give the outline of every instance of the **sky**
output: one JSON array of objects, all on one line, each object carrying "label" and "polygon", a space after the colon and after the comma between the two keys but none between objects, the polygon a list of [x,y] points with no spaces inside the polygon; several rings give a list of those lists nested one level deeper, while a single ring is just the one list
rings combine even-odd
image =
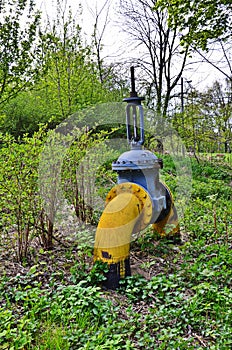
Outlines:
[{"label": "sky", "polygon": [[[125,51],[127,48],[126,42],[127,38],[122,28],[121,28],[116,24],[117,20],[116,11],[119,0],[66,0],[67,4],[66,9],[70,6],[74,15],[77,14],[76,20],[82,27],[83,36],[88,43],[91,43],[91,36],[94,30],[94,23],[97,15],[100,11],[99,24],[99,33],[101,33],[106,20],[107,19],[106,29],[103,36],[103,44],[101,56],[107,63],[117,60],[117,62],[120,60],[119,55],[120,53],[121,61],[125,60],[125,56],[128,57],[128,52]],[[54,10],[57,0],[36,0],[38,6],[42,12],[46,21],[47,14],[51,18],[53,15],[55,19],[55,12]],[[81,16],[78,13],[78,5],[81,3],[83,12]]]},{"label": "sky", "polygon": [[[108,13],[107,22],[107,26],[103,36],[103,45],[102,57],[107,62],[111,62],[115,60],[119,61],[121,59],[122,62],[128,56],[125,32],[123,35],[123,29],[116,25],[117,19],[116,9],[118,5],[118,0],[66,0],[67,3],[66,8],[71,7],[73,14],[77,14],[77,21],[81,26],[86,39],[90,43],[92,32],[93,34],[93,27],[96,15],[98,13],[102,10],[99,20],[99,25],[100,33]],[[200,90],[206,89],[207,87],[212,85],[213,81],[222,79],[223,81],[225,77],[209,64],[200,62],[198,57],[193,58],[194,62],[199,62],[194,64],[194,69],[190,72],[186,71],[183,76],[186,81],[191,81],[193,86]],[[38,8],[39,6],[46,19],[46,13],[51,18],[55,13],[54,9],[56,5],[57,0],[36,0]],[[78,5],[81,3],[83,10],[81,17],[78,14]],[[110,6],[103,7],[107,2]],[[218,53],[216,53],[215,58],[217,57]]]},{"label": "sky", "polygon": [[[114,52],[113,48],[116,44],[119,32],[119,28],[116,28],[113,23],[115,19],[115,10],[117,6],[118,0],[66,0],[67,5],[66,6],[67,10],[70,6],[71,7],[73,14],[77,16],[77,22],[80,23],[86,36],[86,38],[90,37],[93,32],[93,28],[95,19],[95,14],[101,12],[99,24],[100,31],[102,28],[101,24],[105,23],[105,20],[108,12],[107,29],[104,34],[104,43],[106,47],[104,52]],[[36,0],[38,6],[46,19],[46,13],[50,17],[54,15],[55,17],[55,13],[54,9],[56,5],[56,0]],[[83,12],[81,16],[78,13],[79,4],[82,4]],[[107,4],[110,6],[103,6]]]}]

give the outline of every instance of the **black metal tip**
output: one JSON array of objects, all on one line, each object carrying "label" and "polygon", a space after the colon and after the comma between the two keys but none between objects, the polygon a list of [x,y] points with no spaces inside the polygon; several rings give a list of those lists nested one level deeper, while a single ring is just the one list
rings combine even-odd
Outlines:
[{"label": "black metal tip", "polygon": [[126,102],[129,103],[141,104],[141,101],[144,100],[144,97],[138,97],[137,93],[135,89],[135,79],[134,70],[135,72],[134,66],[132,66],[130,67],[131,77],[131,86],[130,97],[122,99]]},{"label": "black metal tip", "polygon": [[133,97],[137,97],[137,94],[135,88],[135,80],[134,71],[134,67],[133,65],[130,69],[131,73],[131,91],[130,96]]}]

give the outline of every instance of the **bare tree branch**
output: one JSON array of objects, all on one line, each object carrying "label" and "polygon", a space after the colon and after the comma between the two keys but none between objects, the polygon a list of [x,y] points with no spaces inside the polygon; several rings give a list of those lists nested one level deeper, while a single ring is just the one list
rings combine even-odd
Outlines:
[{"label": "bare tree branch", "polygon": [[[180,41],[179,34],[176,28],[171,30],[168,26],[168,16],[166,10],[155,10],[156,0],[138,0],[135,2],[131,0],[120,0],[120,6],[119,13],[121,17],[122,26],[127,33],[136,47],[140,49],[139,53],[135,52],[133,59],[140,68],[141,83],[145,88],[148,95],[148,104],[156,109],[157,114],[165,116],[167,112],[168,106],[171,96],[171,92],[178,83],[186,65],[188,54],[188,47],[184,47],[180,46]],[[178,64],[174,63],[178,60]]]}]

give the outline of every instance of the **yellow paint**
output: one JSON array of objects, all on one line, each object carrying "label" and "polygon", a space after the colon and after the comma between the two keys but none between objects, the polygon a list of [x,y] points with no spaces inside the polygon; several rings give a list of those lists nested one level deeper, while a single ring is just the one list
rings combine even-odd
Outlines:
[{"label": "yellow paint", "polygon": [[[94,260],[100,260],[109,264],[120,263],[120,277],[123,278],[125,274],[124,260],[129,257],[131,237],[133,233],[139,232],[145,228],[151,223],[152,211],[152,200],[146,190],[142,187],[133,183],[128,182],[126,183],[120,184],[111,189],[106,198],[106,206],[99,221],[96,232],[94,248]],[[178,219],[172,196],[171,195],[172,204],[168,215],[161,221],[152,225],[154,230],[156,230],[161,236],[178,234],[179,229]],[[168,231],[169,225],[172,225]]]},{"label": "yellow paint", "polygon": [[164,219],[157,223],[153,223],[152,226],[155,231],[162,237],[169,236],[175,236],[173,235],[179,234],[180,230],[176,208],[175,208],[172,194],[167,185],[164,185],[167,189],[170,195],[171,199],[171,207],[169,212]]},{"label": "yellow paint", "polygon": [[152,213],[152,202],[150,197],[142,187],[133,183],[126,183],[124,184],[119,184],[112,189],[107,196],[106,202],[106,206],[100,219],[98,225],[95,238],[94,253],[94,260],[100,260],[110,264],[122,261],[129,257],[130,243],[132,234],[146,227],[144,223],[147,214]]}]

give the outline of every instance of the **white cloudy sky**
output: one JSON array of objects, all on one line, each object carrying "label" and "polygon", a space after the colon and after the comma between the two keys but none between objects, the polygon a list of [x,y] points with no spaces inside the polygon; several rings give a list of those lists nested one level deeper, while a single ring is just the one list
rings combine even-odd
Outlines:
[{"label": "white cloudy sky", "polygon": [[[119,28],[115,27],[114,23],[116,19],[116,9],[118,0],[63,0],[64,4],[66,2],[67,12],[70,6],[74,15],[78,12],[78,7],[81,3],[83,10],[82,15],[77,17],[77,22],[80,23],[86,36],[86,37],[90,37],[93,32],[93,27],[96,13],[98,13],[101,11],[100,19],[99,23],[104,23],[106,19],[106,13],[108,13],[108,20],[107,29],[104,34],[104,43],[107,48],[108,46],[108,51],[113,51],[113,47],[116,43],[117,39],[119,39]],[[55,12],[56,4],[57,0],[37,0],[38,6],[44,14],[44,16],[49,15],[49,17],[55,16]],[[101,25],[99,25],[99,29],[101,30]]]}]

